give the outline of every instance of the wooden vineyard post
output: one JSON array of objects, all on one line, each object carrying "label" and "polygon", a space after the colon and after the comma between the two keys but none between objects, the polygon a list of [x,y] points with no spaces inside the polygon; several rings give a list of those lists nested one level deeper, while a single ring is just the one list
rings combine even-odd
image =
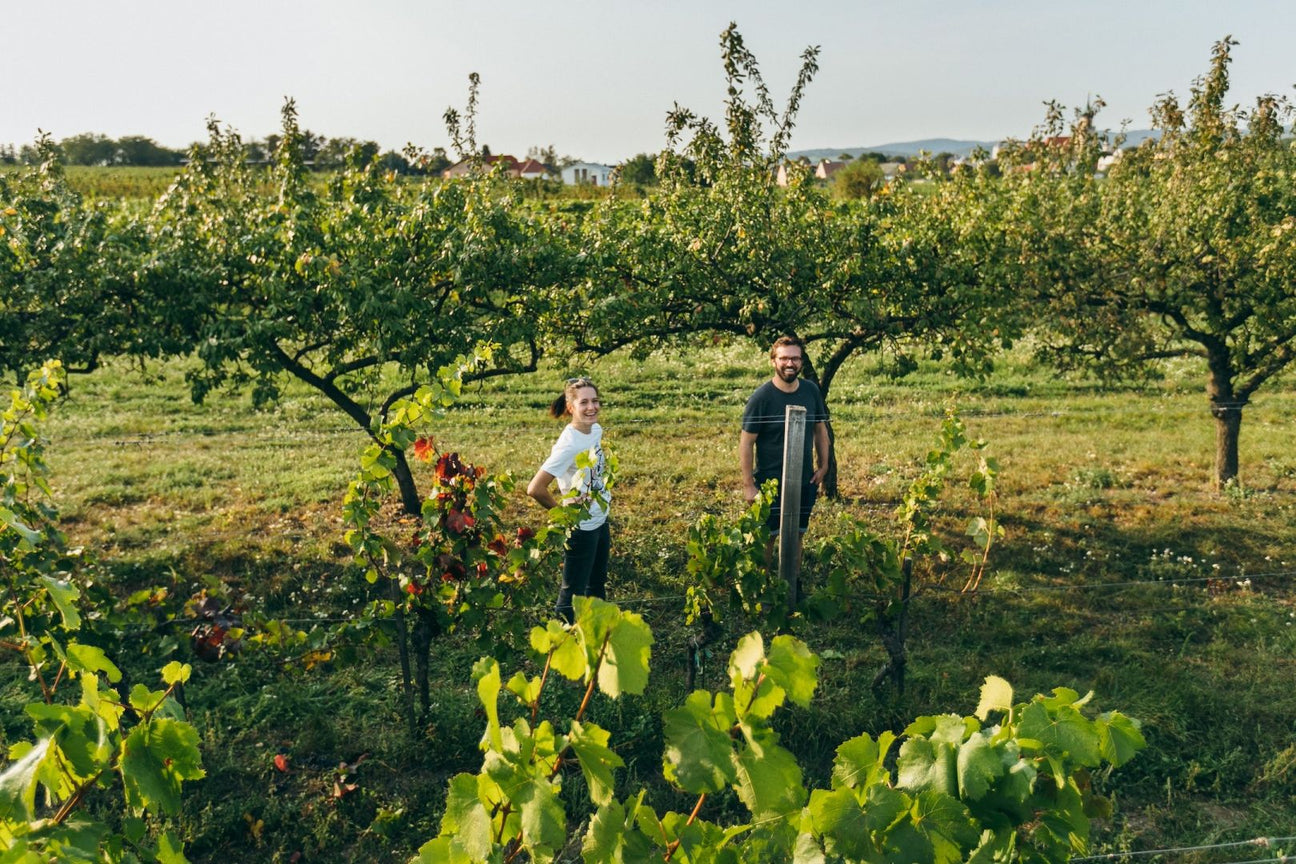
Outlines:
[{"label": "wooden vineyard post", "polygon": [[785,414],[785,438],[783,460],[783,473],[780,483],[779,575],[788,585],[788,614],[795,610],[798,600],[800,561],[800,524],[801,494],[804,466],[803,462],[806,418],[806,409],[802,406],[788,405]]}]

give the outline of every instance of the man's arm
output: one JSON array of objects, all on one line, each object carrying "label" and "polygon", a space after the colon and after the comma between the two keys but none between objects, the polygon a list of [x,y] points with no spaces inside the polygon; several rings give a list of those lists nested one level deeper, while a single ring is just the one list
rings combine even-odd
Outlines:
[{"label": "man's arm", "polygon": [[754,450],[756,439],[756,433],[743,430],[740,434],[740,443],[739,458],[742,477],[744,498],[749,503],[756,499],[758,492],[754,477]]},{"label": "man's arm", "polygon": [[817,468],[810,478],[810,483],[817,486],[827,473],[829,465],[829,451],[830,447],[827,424],[823,422],[817,422],[814,426],[813,437]]}]

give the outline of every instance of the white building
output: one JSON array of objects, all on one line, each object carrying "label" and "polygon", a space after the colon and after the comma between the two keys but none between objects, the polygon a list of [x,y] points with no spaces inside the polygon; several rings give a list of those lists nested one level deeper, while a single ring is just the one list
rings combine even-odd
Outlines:
[{"label": "white building", "polygon": [[603,187],[610,185],[613,166],[584,162],[573,164],[563,168],[561,172],[562,182],[567,185],[591,185]]}]

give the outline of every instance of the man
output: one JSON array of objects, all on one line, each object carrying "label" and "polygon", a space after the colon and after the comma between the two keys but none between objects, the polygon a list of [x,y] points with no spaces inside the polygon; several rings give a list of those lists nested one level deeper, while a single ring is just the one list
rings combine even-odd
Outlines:
[{"label": "man", "polygon": [[[806,531],[819,484],[827,472],[829,458],[828,411],[820,390],[814,382],[800,378],[804,360],[804,343],[798,338],[784,335],[775,341],[769,352],[774,375],[756,390],[749,399],[743,413],[739,453],[745,500],[754,501],[763,482],[773,477],[782,483],[786,408],[791,404],[806,408],[807,433],[804,444],[799,534]],[[781,515],[779,501],[775,500],[768,524],[774,536],[779,532]]]}]

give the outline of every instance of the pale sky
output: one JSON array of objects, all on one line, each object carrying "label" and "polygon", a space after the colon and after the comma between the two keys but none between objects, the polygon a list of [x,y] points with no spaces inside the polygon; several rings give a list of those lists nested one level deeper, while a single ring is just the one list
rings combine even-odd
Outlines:
[{"label": "pale sky", "polygon": [[447,107],[465,107],[469,72],[482,75],[477,138],[494,152],[522,155],[534,144],[589,161],[612,163],[663,146],[665,113],[676,103],[720,120],[724,89],[718,41],[722,29],[735,20],[779,106],[787,97],[806,46],[821,45],[820,71],[808,89],[791,149],[863,147],[932,137],[983,140],[1025,136],[1042,118],[1045,99],[1074,107],[1097,95],[1107,100],[1102,125],[1148,127],[1147,109],[1158,94],[1170,90],[1186,100],[1192,80],[1206,72],[1212,43],[1230,33],[1236,40],[1230,101],[1248,104],[1261,92],[1296,95],[1296,3],[1291,0],[1032,0],[808,0],[778,3],[725,0],[482,0],[203,0],[3,0],[0,18],[0,143],[28,144],[42,128],[58,139],[82,132],[147,136],[171,148],[204,138],[209,114],[251,139],[277,131],[284,96],[296,98],[302,126],[321,135],[375,140],[384,148],[449,146],[441,116]]}]

